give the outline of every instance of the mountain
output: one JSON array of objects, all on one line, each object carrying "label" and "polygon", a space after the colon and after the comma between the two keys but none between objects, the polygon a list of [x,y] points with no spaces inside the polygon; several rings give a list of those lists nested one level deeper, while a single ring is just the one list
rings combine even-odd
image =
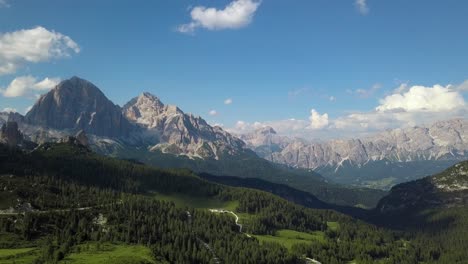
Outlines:
[{"label": "mountain", "polygon": [[[302,140],[294,140],[280,139],[275,135],[276,141],[283,144],[270,144],[258,137],[259,133],[256,133],[257,137],[253,140],[247,136],[242,137],[252,149],[257,150],[259,155],[271,161],[293,167],[312,169],[333,180],[340,183],[381,188],[387,188],[397,183],[423,177],[440,171],[467,157],[468,153],[468,120],[450,120],[448,121],[438,122],[430,126],[426,126],[389,130],[366,138],[360,139],[333,140],[325,143],[315,143]],[[258,150],[258,149],[270,148],[270,153]]]},{"label": "mountain", "polygon": [[278,135],[276,131],[270,126],[265,126],[254,131],[250,133],[244,134],[238,136],[246,143],[248,147],[255,151],[259,156],[263,157],[267,157],[271,155],[276,152],[280,151],[293,141],[287,137]]},{"label": "mountain", "polygon": [[318,174],[310,170],[294,169],[272,163],[258,156],[246,146],[243,141],[218,127],[209,125],[204,119],[184,112],[176,106],[166,105],[153,95],[146,92],[131,100],[121,108],[113,103],[93,84],[76,76],[62,82],[48,93],[42,96],[26,116],[24,122],[19,122],[19,127],[26,139],[41,144],[49,142],[68,142],[70,136],[82,131],[86,134],[86,143],[92,150],[102,154],[165,168],[187,168],[199,173],[203,172],[217,175],[236,176],[246,178],[257,178],[295,187],[310,193],[327,202],[355,206],[374,207],[385,192],[361,188],[350,188],[327,182]]},{"label": "mountain", "polygon": [[378,203],[377,210],[383,213],[392,213],[428,209],[462,207],[468,205],[468,160],[455,165],[436,175],[423,178],[418,180],[397,185],[391,189],[390,193]]},{"label": "mountain", "polygon": [[170,105],[165,105],[154,95],[148,93],[144,93],[130,101],[123,107],[123,113],[128,120],[144,128],[148,134],[153,135],[158,143],[149,148],[153,151],[158,150],[164,153],[207,159],[214,159],[218,160],[224,155],[236,156],[247,151],[244,142],[228,133],[217,126],[211,127],[205,120],[200,117],[185,113],[176,106]]},{"label": "mountain", "polygon": [[24,121],[24,116],[19,113],[15,112],[0,112],[0,125],[4,124],[9,121],[20,123]]},{"label": "mountain", "polygon": [[85,132],[99,136],[112,137],[125,137],[129,136],[132,126],[128,120],[122,115],[120,107],[113,104],[94,84],[74,76],[73,78],[63,81],[48,93],[40,97],[39,99],[25,117],[26,122],[33,125],[60,130],[69,130],[73,131],[84,130]]},{"label": "mountain", "polygon": [[18,130],[18,125],[17,123],[12,121],[8,121],[1,126],[0,131],[0,142],[4,142],[6,144],[10,146],[15,146],[19,145],[23,143],[23,137],[22,133]]}]

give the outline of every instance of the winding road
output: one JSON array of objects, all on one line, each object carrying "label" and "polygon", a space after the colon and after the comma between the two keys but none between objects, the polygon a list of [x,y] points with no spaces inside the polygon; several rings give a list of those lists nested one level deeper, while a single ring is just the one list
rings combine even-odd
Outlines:
[{"label": "winding road", "polygon": [[232,214],[235,218],[235,223],[239,228],[239,232],[242,233],[248,237],[251,238],[251,236],[249,234],[245,233],[242,232],[242,228],[243,228],[242,224],[239,223],[239,218],[237,214],[236,214],[232,211],[221,209],[209,209],[210,212],[215,213],[227,213]]}]

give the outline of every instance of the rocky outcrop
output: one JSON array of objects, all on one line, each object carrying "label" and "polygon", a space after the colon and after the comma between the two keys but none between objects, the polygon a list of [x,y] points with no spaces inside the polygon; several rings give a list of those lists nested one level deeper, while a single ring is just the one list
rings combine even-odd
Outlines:
[{"label": "rocky outcrop", "polygon": [[82,145],[84,146],[88,146],[89,145],[89,141],[87,136],[84,130],[80,130],[75,136],[76,140]]},{"label": "rocky outcrop", "polygon": [[24,122],[24,116],[19,113],[15,112],[0,112],[0,125],[4,124],[9,121],[20,123]]},{"label": "rocky outcrop", "polygon": [[0,141],[10,146],[17,146],[22,144],[23,142],[23,136],[21,132],[19,131],[17,122],[9,121],[7,123],[3,124],[0,130]]},{"label": "rocky outcrop", "polygon": [[136,123],[145,130],[148,136],[153,137],[156,142],[150,149],[154,151],[158,150],[164,153],[169,153],[179,155],[183,155],[191,157],[219,159],[224,155],[237,155],[246,151],[244,142],[228,133],[218,126],[212,127],[205,120],[200,117],[185,113],[176,106],[170,105],[165,105],[155,96],[148,93],[144,93],[130,101],[123,107],[123,114],[132,122]]},{"label": "rocky outcrop", "polygon": [[115,105],[93,84],[76,76],[62,82],[48,93],[40,97],[40,98],[26,116],[26,122],[32,125],[61,130],[70,130],[74,131],[83,130],[91,134],[108,137],[127,137],[131,131],[132,126],[122,114],[119,106]]}]

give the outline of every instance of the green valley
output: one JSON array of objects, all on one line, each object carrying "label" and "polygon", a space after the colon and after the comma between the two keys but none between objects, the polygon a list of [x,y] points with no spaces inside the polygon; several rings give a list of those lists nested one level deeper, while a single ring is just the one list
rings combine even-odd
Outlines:
[{"label": "green valley", "polygon": [[[441,258],[451,259],[433,243],[428,248],[425,236],[398,232],[373,225],[329,209],[308,208],[290,202],[268,192],[240,187],[231,187],[214,183],[199,177],[191,171],[179,169],[158,169],[134,162],[99,156],[83,146],[72,143],[51,144],[47,143],[31,152],[0,146],[0,193],[11,198],[2,205],[0,217],[1,246],[7,250],[4,254],[9,259],[14,258],[19,261],[29,259],[36,263],[78,263],[109,260],[130,260],[134,263],[208,263],[221,260],[225,263],[305,263],[307,257],[326,263],[346,263],[350,261],[361,263],[377,260],[387,263],[409,263],[413,260],[429,263],[438,263]],[[402,241],[407,241],[403,250]]]}]

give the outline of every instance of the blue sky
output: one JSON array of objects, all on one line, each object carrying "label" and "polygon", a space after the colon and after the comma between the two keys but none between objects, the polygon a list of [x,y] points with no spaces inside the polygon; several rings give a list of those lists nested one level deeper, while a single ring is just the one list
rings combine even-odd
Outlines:
[{"label": "blue sky", "polygon": [[[0,109],[13,108],[22,113],[33,104],[37,95],[46,92],[56,81],[76,75],[94,82],[115,103],[122,105],[131,98],[145,91],[155,94],[165,103],[176,104],[185,111],[204,116],[211,124],[219,124],[238,133],[270,124],[283,134],[297,135],[312,138],[321,138],[363,134],[384,129],[465,116],[466,110],[464,81],[468,79],[468,2],[456,0],[310,0],[290,1],[268,0],[142,1],[0,0]],[[37,37],[42,37],[51,44],[37,48]],[[231,104],[223,103],[228,98],[233,99]]]}]

